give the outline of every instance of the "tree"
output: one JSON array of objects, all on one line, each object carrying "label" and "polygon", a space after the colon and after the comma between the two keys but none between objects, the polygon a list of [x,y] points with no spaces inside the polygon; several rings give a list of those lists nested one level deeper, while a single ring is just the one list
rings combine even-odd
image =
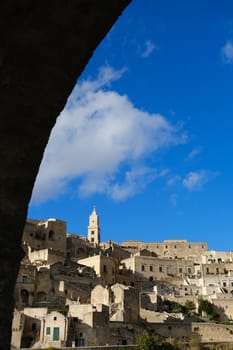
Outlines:
[{"label": "tree", "polygon": [[170,338],[169,341],[167,339],[160,336],[156,334],[148,333],[147,334],[143,334],[138,337],[137,340],[137,344],[139,348],[139,350],[179,350],[179,347],[177,346],[175,340],[173,343]]},{"label": "tree", "polygon": [[219,314],[214,308],[213,304],[208,301],[209,300],[200,299],[199,301],[199,305],[198,310],[199,314],[202,314],[202,312],[205,312],[211,321],[212,320],[218,320],[219,318]]},{"label": "tree", "polygon": [[192,314],[193,314],[196,309],[196,307],[193,301],[187,300],[186,299],[185,306],[185,313],[189,315]]},{"label": "tree", "polygon": [[211,304],[208,300],[204,299],[200,299],[199,301],[199,305],[198,310],[199,314],[202,314],[204,311],[207,315],[211,315],[213,311],[213,307],[212,302]]}]

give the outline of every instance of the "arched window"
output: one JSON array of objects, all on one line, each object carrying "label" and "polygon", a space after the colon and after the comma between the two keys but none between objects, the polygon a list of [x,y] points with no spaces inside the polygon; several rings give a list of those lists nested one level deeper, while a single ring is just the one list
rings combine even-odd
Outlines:
[{"label": "arched window", "polygon": [[21,289],[21,299],[22,305],[26,306],[27,304],[28,306],[29,298],[29,292],[27,290],[23,289],[22,291]]},{"label": "arched window", "polygon": [[50,241],[51,240],[54,240],[54,232],[55,231],[51,230],[50,229],[48,237]]},{"label": "arched window", "polygon": [[41,291],[42,292],[38,292],[36,296],[36,301],[39,302],[43,302],[47,300],[47,296],[45,292]]}]

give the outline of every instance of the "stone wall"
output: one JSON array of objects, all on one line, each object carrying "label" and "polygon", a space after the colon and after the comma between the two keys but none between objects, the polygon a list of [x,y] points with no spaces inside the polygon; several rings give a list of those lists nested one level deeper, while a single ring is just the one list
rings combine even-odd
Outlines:
[{"label": "stone wall", "polygon": [[126,259],[122,261],[126,267],[138,276],[138,279],[143,278],[150,280],[159,280],[164,279],[170,276],[181,276],[179,277],[185,276],[192,275],[194,271],[194,266],[193,261],[188,260],[176,259],[163,259],[150,256],[143,256],[135,255],[130,258]]},{"label": "stone wall", "polygon": [[149,328],[158,334],[165,337],[170,337],[180,339],[187,341],[194,335],[192,334],[197,334],[200,338],[200,342],[233,342],[233,325],[225,325],[210,323],[193,322],[193,323],[186,324],[182,322],[164,322],[166,323],[149,324]]},{"label": "stone wall", "polygon": [[169,257],[190,258],[196,258],[200,259],[202,253],[208,250],[208,244],[205,242],[189,242],[185,240],[165,240],[162,242],[152,242],[130,241],[122,242],[120,245],[132,253],[135,253],[143,249],[147,249],[155,253],[161,257]]}]

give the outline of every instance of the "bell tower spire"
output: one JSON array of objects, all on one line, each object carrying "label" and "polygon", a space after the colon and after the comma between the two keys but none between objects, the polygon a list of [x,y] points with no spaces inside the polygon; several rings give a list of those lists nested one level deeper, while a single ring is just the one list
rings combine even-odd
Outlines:
[{"label": "bell tower spire", "polygon": [[99,217],[97,213],[96,214],[96,209],[94,205],[93,211],[89,217],[88,234],[88,239],[93,245],[97,244],[97,246],[100,242],[100,232],[99,221]]}]

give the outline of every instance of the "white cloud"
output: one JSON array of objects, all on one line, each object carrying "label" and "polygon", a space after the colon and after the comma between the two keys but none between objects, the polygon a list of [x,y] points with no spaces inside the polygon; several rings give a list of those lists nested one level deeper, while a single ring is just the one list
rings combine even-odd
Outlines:
[{"label": "white cloud", "polygon": [[116,200],[121,200],[141,191],[151,182],[164,174],[146,164],[149,157],[154,161],[156,152],[162,149],[186,142],[186,138],[176,127],[172,125],[161,114],[150,114],[135,107],[126,95],[122,95],[110,89],[111,82],[120,79],[125,70],[115,70],[110,67],[106,67],[101,69],[96,80],[87,80],[80,83],[76,86],[64,110],[59,117],[51,135],[40,169],[35,186],[32,199],[34,203],[51,199],[68,191],[73,191],[74,183],[76,184],[76,192],[83,196],[90,195],[94,193],[104,193]]},{"label": "white cloud", "polygon": [[199,147],[200,148],[195,148],[190,152],[186,158],[186,160],[190,160],[194,158],[202,152],[201,148]]},{"label": "white cloud", "polygon": [[158,47],[154,45],[154,43],[152,41],[148,40],[145,43],[145,48],[141,55],[144,58],[146,58],[150,56],[151,54],[155,49],[158,50]]},{"label": "white cloud", "polygon": [[188,173],[182,182],[183,185],[187,190],[192,191],[201,190],[204,185],[205,184],[220,174],[217,172],[213,172],[205,170],[200,170],[195,172],[193,171]]},{"label": "white cloud", "polygon": [[177,204],[178,199],[178,195],[176,194],[171,194],[169,198],[170,202],[172,205],[173,206],[175,207]]},{"label": "white cloud", "polygon": [[109,190],[112,192],[108,194],[113,198],[113,199],[118,201],[134,195],[141,192],[147,185],[156,179],[156,178],[161,177],[166,175],[166,171],[163,171],[159,172],[155,169],[152,169],[144,167],[139,167],[137,168],[131,169],[131,170],[125,173],[125,178],[123,182],[124,183],[115,183]]},{"label": "white cloud", "polygon": [[222,47],[221,51],[222,57],[224,62],[229,64],[233,63],[233,42],[231,41],[227,41],[225,45]]},{"label": "white cloud", "polygon": [[181,181],[181,176],[179,175],[173,175],[175,176],[171,176],[167,181],[167,185],[169,186],[172,186],[176,184]]}]

